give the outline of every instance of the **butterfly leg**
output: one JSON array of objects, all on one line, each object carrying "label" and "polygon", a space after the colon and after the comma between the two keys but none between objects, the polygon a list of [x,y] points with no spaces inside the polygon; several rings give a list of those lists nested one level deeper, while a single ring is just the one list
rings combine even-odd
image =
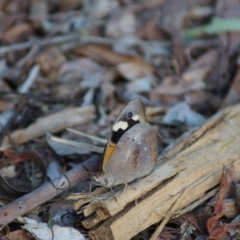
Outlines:
[{"label": "butterfly leg", "polygon": [[125,186],[123,192],[126,190],[128,189],[126,188],[131,188],[135,190],[138,190],[136,188],[132,186],[127,183],[124,183]]}]

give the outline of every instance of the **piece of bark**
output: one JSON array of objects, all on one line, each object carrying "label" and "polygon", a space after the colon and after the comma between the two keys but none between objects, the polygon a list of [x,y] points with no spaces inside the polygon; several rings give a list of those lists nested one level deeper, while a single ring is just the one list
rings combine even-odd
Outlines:
[{"label": "piece of bark", "polygon": [[82,124],[87,123],[95,118],[95,109],[93,105],[88,106],[72,108],[68,108],[53,114],[37,119],[38,120],[27,127],[28,128],[18,130],[10,134],[10,139],[7,135],[4,139],[0,148],[3,149],[9,147],[10,142],[14,142],[16,144],[22,144],[32,140],[39,137],[44,136],[48,132],[54,133],[65,129],[66,128],[71,127]]},{"label": "piece of bark", "polygon": [[99,164],[99,160],[96,155],[84,162],[84,167],[81,163],[73,169],[67,172],[58,179],[47,183],[27,194],[0,208],[0,230],[6,225],[11,222],[18,217],[25,214],[34,208],[40,205],[56,196],[74,186],[80,182],[88,178],[90,176],[86,170],[87,168],[91,172],[96,172],[98,168]]},{"label": "piece of bark", "polygon": [[223,166],[229,167],[233,163],[238,180],[240,177],[240,150],[239,146],[240,136],[240,105],[237,106],[228,108],[218,113],[205,124],[197,130],[188,132],[180,139],[166,150],[158,159],[158,164],[154,170],[149,176],[131,184],[131,187],[124,191],[122,190],[115,195],[116,199],[109,199],[93,202],[85,207],[84,212],[86,219],[82,222],[85,227],[92,228],[89,232],[91,239],[111,239],[118,240],[129,239],[153,224],[162,220],[169,212],[174,204],[181,195],[183,191],[187,191],[186,195],[178,204],[177,212],[203,197],[207,192],[216,188],[220,181]]}]

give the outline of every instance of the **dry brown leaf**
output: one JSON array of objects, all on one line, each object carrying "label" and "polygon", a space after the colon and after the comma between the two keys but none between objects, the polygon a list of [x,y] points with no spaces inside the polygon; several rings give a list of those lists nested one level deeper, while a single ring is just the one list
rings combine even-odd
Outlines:
[{"label": "dry brown leaf", "polygon": [[215,65],[219,56],[218,57],[218,53],[217,49],[213,49],[213,50],[208,51],[202,55],[198,58],[193,61],[186,70],[185,72],[187,72],[191,70],[194,70],[203,68],[207,68],[211,70]]},{"label": "dry brown leaf", "polygon": [[195,216],[189,213],[187,213],[179,217],[182,218],[184,220],[185,220],[190,224],[192,225],[199,230],[201,228],[199,228],[197,220]]},{"label": "dry brown leaf", "polygon": [[2,38],[3,35],[7,30],[11,28],[11,26],[13,26],[15,20],[13,19],[15,18],[10,18],[3,14],[0,17],[0,36],[1,36],[0,38]]},{"label": "dry brown leaf", "polygon": [[[33,240],[34,238],[28,235],[26,231],[22,229],[21,229],[11,232],[11,240]],[[1,236],[1,240],[9,240],[8,236],[6,235],[2,237]]]},{"label": "dry brown leaf", "polygon": [[171,96],[169,95],[175,96],[173,95],[178,96],[184,93],[184,90],[179,84],[178,85],[176,80],[169,76],[164,79],[161,84],[160,84],[154,89],[150,92],[150,99],[156,101],[158,101],[162,95],[166,95]]},{"label": "dry brown leaf", "polygon": [[[204,81],[206,77],[209,72],[210,69],[206,67],[204,68],[200,68],[193,70],[189,70],[184,73],[181,78],[180,81],[185,81],[187,84],[191,84],[193,89],[193,85],[197,86],[195,87],[196,89],[203,88],[205,85]],[[197,87],[198,86],[200,87]]]},{"label": "dry brown leaf", "polygon": [[51,47],[44,50],[44,51],[40,53],[36,60],[39,65],[40,65],[42,72],[50,78],[55,79],[56,79],[59,70],[61,66],[66,60],[66,59],[62,52],[56,47]]},{"label": "dry brown leaf", "polygon": [[[0,101],[0,112],[4,112],[9,110],[13,108],[14,104],[15,103],[7,101],[1,100]],[[1,85],[0,83],[0,87],[1,89]]]},{"label": "dry brown leaf", "polygon": [[154,16],[153,19],[151,19],[144,24],[137,32],[137,36],[141,39],[156,40],[160,40],[165,39],[165,35],[163,31],[159,28],[158,23],[158,18]]},{"label": "dry brown leaf", "polygon": [[222,239],[222,238],[225,234],[227,229],[227,225],[222,225],[224,226],[217,227],[213,229],[210,236],[206,238],[208,239],[206,240],[218,240]]},{"label": "dry brown leaf", "polygon": [[[174,78],[169,76],[164,79],[161,84],[160,84],[154,89],[150,92],[150,96],[152,100],[157,100],[161,99],[162,96],[180,96],[185,95],[192,92],[199,93],[197,92],[202,92],[206,87],[205,79],[210,70],[210,68],[205,66],[200,68],[199,65],[197,68],[193,65],[189,67],[189,68],[180,78],[179,80],[174,79]],[[202,61],[198,63],[202,65]]]},{"label": "dry brown leaf", "polygon": [[62,0],[58,3],[60,3],[60,11],[69,11],[69,9],[77,8],[82,7],[83,3],[83,1],[81,0]]},{"label": "dry brown leaf", "polygon": [[[66,98],[71,99],[75,97],[78,92],[79,94],[80,89],[79,82],[70,82],[68,83],[62,83],[56,84],[56,85],[53,90],[52,93],[54,96],[54,97],[61,98]],[[73,78],[72,80],[74,80]]]},{"label": "dry brown leaf", "polygon": [[[225,207],[223,199],[223,193],[225,192],[228,185],[227,180],[227,175],[225,167],[224,166],[221,179],[220,188],[217,197],[216,204],[215,202],[214,210],[215,216],[211,217],[207,222],[207,228],[210,235],[208,239],[221,239],[221,238],[224,234],[226,229],[226,225],[222,227],[215,227],[217,223],[218,220],[224,215],[225,211]],[[215,238],[218,237],[220,238]]]},{"label": "dry brown leaf", "polygon": [[135,61],[139,59],[139,57],[125,54],[121,54],[113,52],[113,50],[108,46],[99,45],[95,44],[86,44],[86,45],[74,48],[73,51],[76,54],[80,55],[87,56],[98,62],[102,64],[105,63],[114,65],[119,64],[124,62]]},{"label": "dry brown leaf", "polygon": [[22,162],[28,160],[32,158],[32,155],[28,153],[21,153],[12,149],[8,148],[10,149],[7,149],[3,150],[3,156],[5,157],[1,158],[1,163],[6,164],[14,164]]},{"label": "dry brown leaf", "polygon": [[20,23],[7,30],[3,35],[2,38],[1,38],[4,43],[12,43],[20,41],[28,40],[29,37],[33,34],[33,30],[31,25],[28,23],[23,22],[21,23]]},{"label": "dry brown leaf", "polygon": [[122,76],[129,80],[133,80],[137,78],[145,77],[153,75],[153,72],[154,70],[152,66],[143,60],[139,59],[138,61],[133,61],[129,62],[121,63],[117,65],[117,69]]}]

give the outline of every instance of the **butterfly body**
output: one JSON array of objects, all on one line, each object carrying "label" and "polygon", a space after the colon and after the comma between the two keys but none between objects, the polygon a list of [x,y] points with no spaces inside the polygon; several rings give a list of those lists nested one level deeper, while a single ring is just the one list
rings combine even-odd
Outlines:
[{"label": "butterfly body", "polygon": [[104,151],[100,173],[93,179],[101,185],[110,187],[121,184],[126,184],[147,175],[152,171],[156,164],[156,160],[158,155],[158,143],[156,133],[146,121],[143,105],[139,99],[135,99],[130,102],[122,111],[114,124]]}]

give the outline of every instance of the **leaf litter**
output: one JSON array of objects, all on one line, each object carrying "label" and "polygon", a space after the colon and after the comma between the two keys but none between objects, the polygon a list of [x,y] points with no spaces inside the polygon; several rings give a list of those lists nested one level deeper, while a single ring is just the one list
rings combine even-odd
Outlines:
[{"label": "leaf litter", "polygon": [[[11,188],[14,184],[23,190],[20,196],[29,190],[27,180],[32,182],[42,176],[47,172],[48,178],[53,181],[65,175],[69,170],[94,157],[100,156],[103,150],[103,143],[87,136],[100,137],[104,142],[118,113],[127,102],[136,97],[140,98],[146,106],[147,118],[154,128],[164,139],[160,144],[161,152],[169,142],[175,141],[181,134],[195,126],[199,126],[221,109],[227,106],[238,104],[240,99],[239,82],[239,54],[238,47],[240,43],[239,31],[240,9],[234,0],[226,1],[220,0],[215,2],[208,0],[180,1],[113,0],[95,1],[17,1],[13,0],[1,2],[0,41],[0,122],[1,176],[11,179],[10,184],[2,183],[0,187],[1,206],[7,205],[17,198]],[[219,190],[213,199],[207,199],[199,206],[180,216],[170,218],[156,239],[237,239],[239,235],[239,187],[233,169],[229,171],[224,168]],[[41,211],[36,213],[31,209],[26,209],[24,220],[1,223],[0,239],[6,239],[10,232],[13,239],[27,238],[25,233],[35,226],[41,233],[30,231],[33,239],[59,239],[56,234],[66,232],[67,239],[74,234],[82,233],[87,239],[87,231],[79,223],[80,215],[75,216],[73,221],[63,221],[62,216],[71,216],[66,207],[73,204],[69,190],[66,190],[55,198],[56,203],[61,202],[60,209],[64,209],[64,215],[49,210],[54,207],[54,202],[47,198],[39,204]],[[45,169],[40,167],[40,173],[34,166],[34,160],[25,154],[35,150],[44,161]],[[149,239],[159,226],[155,225],[137,234],[136,238]],[[66,128],[73,128],[84,135],[67,132]],[[37,191],[41,188],[36,184],[29,191]],[[80,192],[84,187],[79,183],[76,187]],[[48,226],[52,216],[56,223]],[[23,214],[16,212],[14,220]]]}]

